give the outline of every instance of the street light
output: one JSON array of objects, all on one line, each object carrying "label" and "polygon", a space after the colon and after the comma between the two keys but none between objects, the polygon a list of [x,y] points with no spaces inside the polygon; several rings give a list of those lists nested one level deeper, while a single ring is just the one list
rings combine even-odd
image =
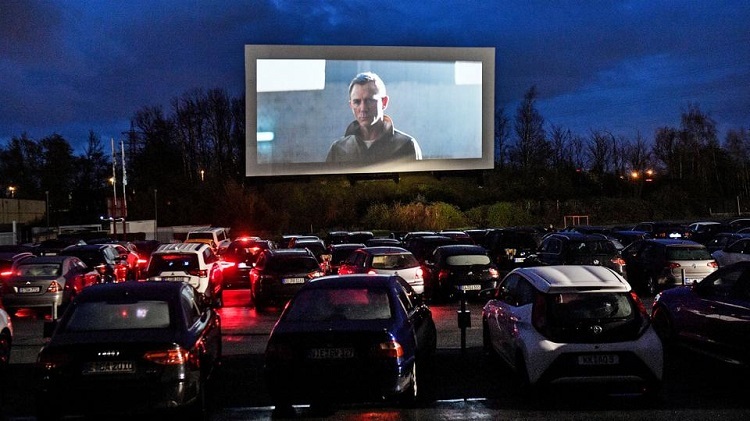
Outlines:
[{"label": "street light", "polygon": [[15,193],[17,188],[14,186],[8,186],[7,191],[8,189],[9,197],[13,198],[14,196],[15,198]]}]

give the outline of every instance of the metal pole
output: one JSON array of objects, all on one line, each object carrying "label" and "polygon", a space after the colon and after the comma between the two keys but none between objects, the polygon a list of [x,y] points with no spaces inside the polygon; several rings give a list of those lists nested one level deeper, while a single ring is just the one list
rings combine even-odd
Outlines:
[{"label": "metal pole", "polygon": [[46,199],[46,207],[47,227],[47,232],[49,232],[50,226],[50,215],[49,196],[49,191],[45,191]]},{"label": "metal pole", "polygon": [[158,207],[157,194],[157,190],[158,189],[154,188],[154,240],[158,240]]}]

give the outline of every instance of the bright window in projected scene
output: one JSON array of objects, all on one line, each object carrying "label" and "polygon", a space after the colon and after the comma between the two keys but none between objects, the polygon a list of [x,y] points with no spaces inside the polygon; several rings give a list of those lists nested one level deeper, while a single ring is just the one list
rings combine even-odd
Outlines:
[{"label": "bright window in projected scene", "polygon": [[[271,46],[247,45],[245,49],[246,75],[246,176],[253,176],[378,173],[487,169],[493,167],[494,109],[494,48]],[[349,126],[357,127],[355,117],[349,102],[349,84],[356,75],[363,72],[373,72],[383,80],[388,98],[383,111],[396,130],[415,138],[422,159],[337,162],[326,161],[332,144],[344,136]]]}]

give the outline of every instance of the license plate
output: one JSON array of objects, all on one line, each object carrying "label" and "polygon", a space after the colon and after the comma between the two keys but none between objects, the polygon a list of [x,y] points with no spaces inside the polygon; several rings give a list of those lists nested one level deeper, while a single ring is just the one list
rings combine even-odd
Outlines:
[{"label": "license plate", "polygon": [[91,374],[114,374],[131,373],[135,372],[134,363],[129,361],[103,361],[99,362],[91,362],[86,365],[83,370],[82,373],[86,375]]},{"label": "license plate", "polygon": [[305,278],[301,277],[296,277],[298,278],[283,278],[282,280],[282,284],[301,284],[305,283]]},{"label": "license plate", "polygon": [[162,281],[175,282],[188,282],[189,278],[188,277],[178,276],[162,276],[161,279]]},{"label": "license plate", "polygon": [[18,293],[36,293],[40,292],[41,288],[39,287],[19,287],[18,289]]},{"label": "license plate", "polygon": [[472,291],[481,290],[481,285],[475,284],[471,285],[461,285],[459,286],[459,290],[466,291]]},{"label": "license plate", "polygon": [[525,260],[525,258],[521,257],[517,258],[513,258],[514,262],[519,263],[523,263]]},{"label": "license plate", "polygon": [[354,357],[354,348],[315,348],[310,350],[308,354],[309,358],[314,359],[348,359]]},{"label": "license plate", "polygon": [[598,365],[615,365],[619,364],[619,356],[611,354],[593,354],[589,355],[582,355],[578,356],[578,364],[587,366]]}]

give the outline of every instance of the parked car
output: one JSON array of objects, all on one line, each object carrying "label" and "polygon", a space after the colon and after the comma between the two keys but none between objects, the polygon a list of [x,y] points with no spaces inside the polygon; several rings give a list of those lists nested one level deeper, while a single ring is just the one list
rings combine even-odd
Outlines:
[{"label": "parked car", "polygon": [[650,323],[648,314],[640,300],[626,280],[609,268],[591,265],[559,265],[518,268],[511,271],[492,292],[482,311],[483,346],[488,353],[496,355],[517,373],[521,386],[528,389],[552,385],[577,388],[593,385],[600,391],[609,391],[613,393],[643,393],[654,396],[661,386],[664,366],[662,344]]},{"label": "parked car", "polygon": [[57,253],[58,255],[69,256],[75,256],[79,258],[89,267],[98,271],[101,275],[103,282],[123,282],[127,280],[128,272],[128,268],[127,264],[121,260],[119,254],[114,248],[107,244],[86,244],[68,246]]},{"label": "parked car", "polygon": [[574,232],[554,233],[546,235],[542,240],[541,244],[535,256],[528,259],[532,262],[537,262],[543,265],[599,265],[608,267],[623,275],[625,262],[612,241],[602,234],[585,234]]},{"label": "parked car", "polygon": [[387,238],[377,237],[368,240],[364,243],[366,247],[388,246],[399,247],[403,247],[401,240],[394,238]]},{"label": "parked car", "polygon": [[542,235],[538,230],[531,228],[520,228],[513,228],[488,229],[483,238],[481,245],[487,249],[492,260],[498,267],[502,271],[507,272],[517,267],[527,266],[531,263],[526,261],[530,256],[535,255],[538,248],[541,245]]},{"label": "parked car", "polygon": [[746,238],[750,238],[750,233],[723,232],[715,235],[706,245],[706,246],[710,254],[725,247],[741,239]]},{"label": "parked car", "polygon": [[425,289],[424,274],[424,269],[414,255],[409,251],[403,248],[397,247],[368,247],[356,250],[340,265],[338,273],[342,275],[355,274],[382,274],[397,275],[405,279],[417,294],[423,294]]},{"label": "parked car", "polygon": [[289,248],[306,249],[311,251],[320,264],[323,260],[323,256],[327,251],[324,241],[318,238],[315,239],[311,238],[296,238],[289,242]]},{"label": "parked car", "polygon": [[12,267],[15,262],[26,258],[35,257],[33,253],[28,252],[10,251],[0,251],[0,281],[4,280],[12,273],[11,270]]},{"label": "parked car", "polygon": [[13,339],[14,341],[14,330],[12,320],[9,314],[6,310],[2,302],[0,300],[0,375],[1,375],[7,372],[10,361]]},{"label": "parked car", "polygon": [[207,410],[206,401],[207,386],[222,355],[220,316],[214,309],[200,304],[201,298],[192,286],[181,282],[130,282],[117,284],[103,284],[84,289],[59,321],[45,322],[44,331],[49,340],[40,352],[37,360],[38,386],[36,411],[41,420],[76,414],[92,415],[102,420],[104,415],[137,414],[156,412],[163,416],[180,416],[172,419],[204,419]]},{"label": "parked car", "polygon": [[718,268],[716,261],[709,253],[706,246],[689,240],[669,239],[649,239],[634,242],[623,250],[622,255],[625,260],[628,280],[635,289],[645,295],[653,295],[661,290],[678,285],[689,285],[703,278]]},{"label": "parked car", "polygon": [[741,261],[750,261],[750,238],[742,238],[721,249],[714,251],[711,255],[716,261],[719,267],[726,266]]},{"label": "parked car", "polygon": [[152,254],[145,274],[147,281],[174,281],[188,283],[204,296],[205,301],[216,307],[223,307],[223,272],[217,255],[209,244],[201,242],[194,243],[172,243],[160,245]]},{"label": "parked car", "polygon": [[486,249],[476,245],[447,245],[436,248],[426,267],[427,271],[426,294],[432,301],[444,300],[458,298],[462,296],[473,298],[478,296],[480,290],[495,288],[500,278],[497,268],[490,258]]},{"label": "parked car", "polygon": [[296,249],[284,249],[264,250],[259,257],[255,265],[250,272],[249,276],[251,284],[251,295],[252,301],[257,311],[264,311],[273,304],[283,305],[305,284],[311,280],[324,275],[317,259],[310,250],[304,248]]},{"label": "parked car", "polygon": [[342,263],[347,260],[354,251],[365,247],[365,244],[359,243],[339,243],[335,244],[330,244],[327,248],[326,254],[322,256],[321,268],[322,268],[325,275],[338,274],[338,271]]},{"label": "parked car", "polygon": [[419,381],[422,363],[436,349],[436,330],[430,309],[419,301],[415,293],[403,279],[394,275],[340,275],[320,278],[305,284],[288,304],[271,332],[265,354],[264,374],[271,398],[277,408],[291,408],[291,404],[304,403],[326,406],[333,403],[364,399],[395,399],[410,404],[420,397]]},{"label": "parked car", "polygon": [[49,239],[41,241],[34,249],[33,253],[39,256],[47,256],[56,255],[65,248],[72,245],[85,245],[86,243],[84,240],[75,238],[59,238],[55,239]]},{"label": "parked car", "polygon": [[702,221],[700,222],[695,222],[688,225],[686,239],[688,239],[706,245],[717,233],[729,231],[729,227],[725,224],[715,221]]},{"label": "parked car", "polygon": [[405,238],[403,242],[404,244],[403,248],[410,251],[421,264],[424,264],[431,257],[434,250],[440,246],[452,244],[459,244],[459,242],[453,238],[441,235],[418,235]]},{"label": "parked car", "polygon": [[443,236],[449,237],[454,239],[457,243],[462,244],[472,244],[470,245],[476,244],[473,238],[469,234],[464,231],[458,230],[442,230],[436,234]]},{"label": "parked car", "polygon": [[32,308],[39,309],[43,312],[50,311],[53,318],[62,310],[80,293],[86,288],[101,281],[101,274],[85,264],[80,258],[70,255],[57,255],[26,258],[14,263],[9,276],[3,278],[2,298],[6,309],[12,314],[19,308]]},{"label": "parked car", "polygon": [[678,239],[688,237],[688,229],[685,225],[677,223],[665,221],[660,221],[658,222],[642,222],[636,225],[631,229],[634,231],[640,231],[647,232],[651,238],[664,239]]},{"label": "parked car", "polygon": [[231,238],[229,236],[227,228],[217,227],[209,227],[205,228],[200,228],[189,231],[184,242],[187,243],[204,243],[209,245],[215,253],[222,254],[231,242]]},{"label": "parked car", "polygon": [[744,261],[723,267],[686,288],[676,288],[664,291],[656,296],[652,310],[652,322],[668,350],[675,345],[683,345],[690,349],[699,351],[703,354],[722,361],[747,367],[750,362],[750,262]]},{"label": "parked car", "polygon": [[261,239],[257,237],[241,237],[232,241],[225,252],[221,256],[222,260],[224,288],[250,288],[250,282],[249,274],[259,255],[265,250],[270,249],[275,249],[273,241]]},{"label": "parked car", "polygon": [[739,231],[740,230],[744,228],[750,227],[750,218],[739,218],[733,220],[728,223],[727,222],[728,230],[728,231],[733,232]]}]

